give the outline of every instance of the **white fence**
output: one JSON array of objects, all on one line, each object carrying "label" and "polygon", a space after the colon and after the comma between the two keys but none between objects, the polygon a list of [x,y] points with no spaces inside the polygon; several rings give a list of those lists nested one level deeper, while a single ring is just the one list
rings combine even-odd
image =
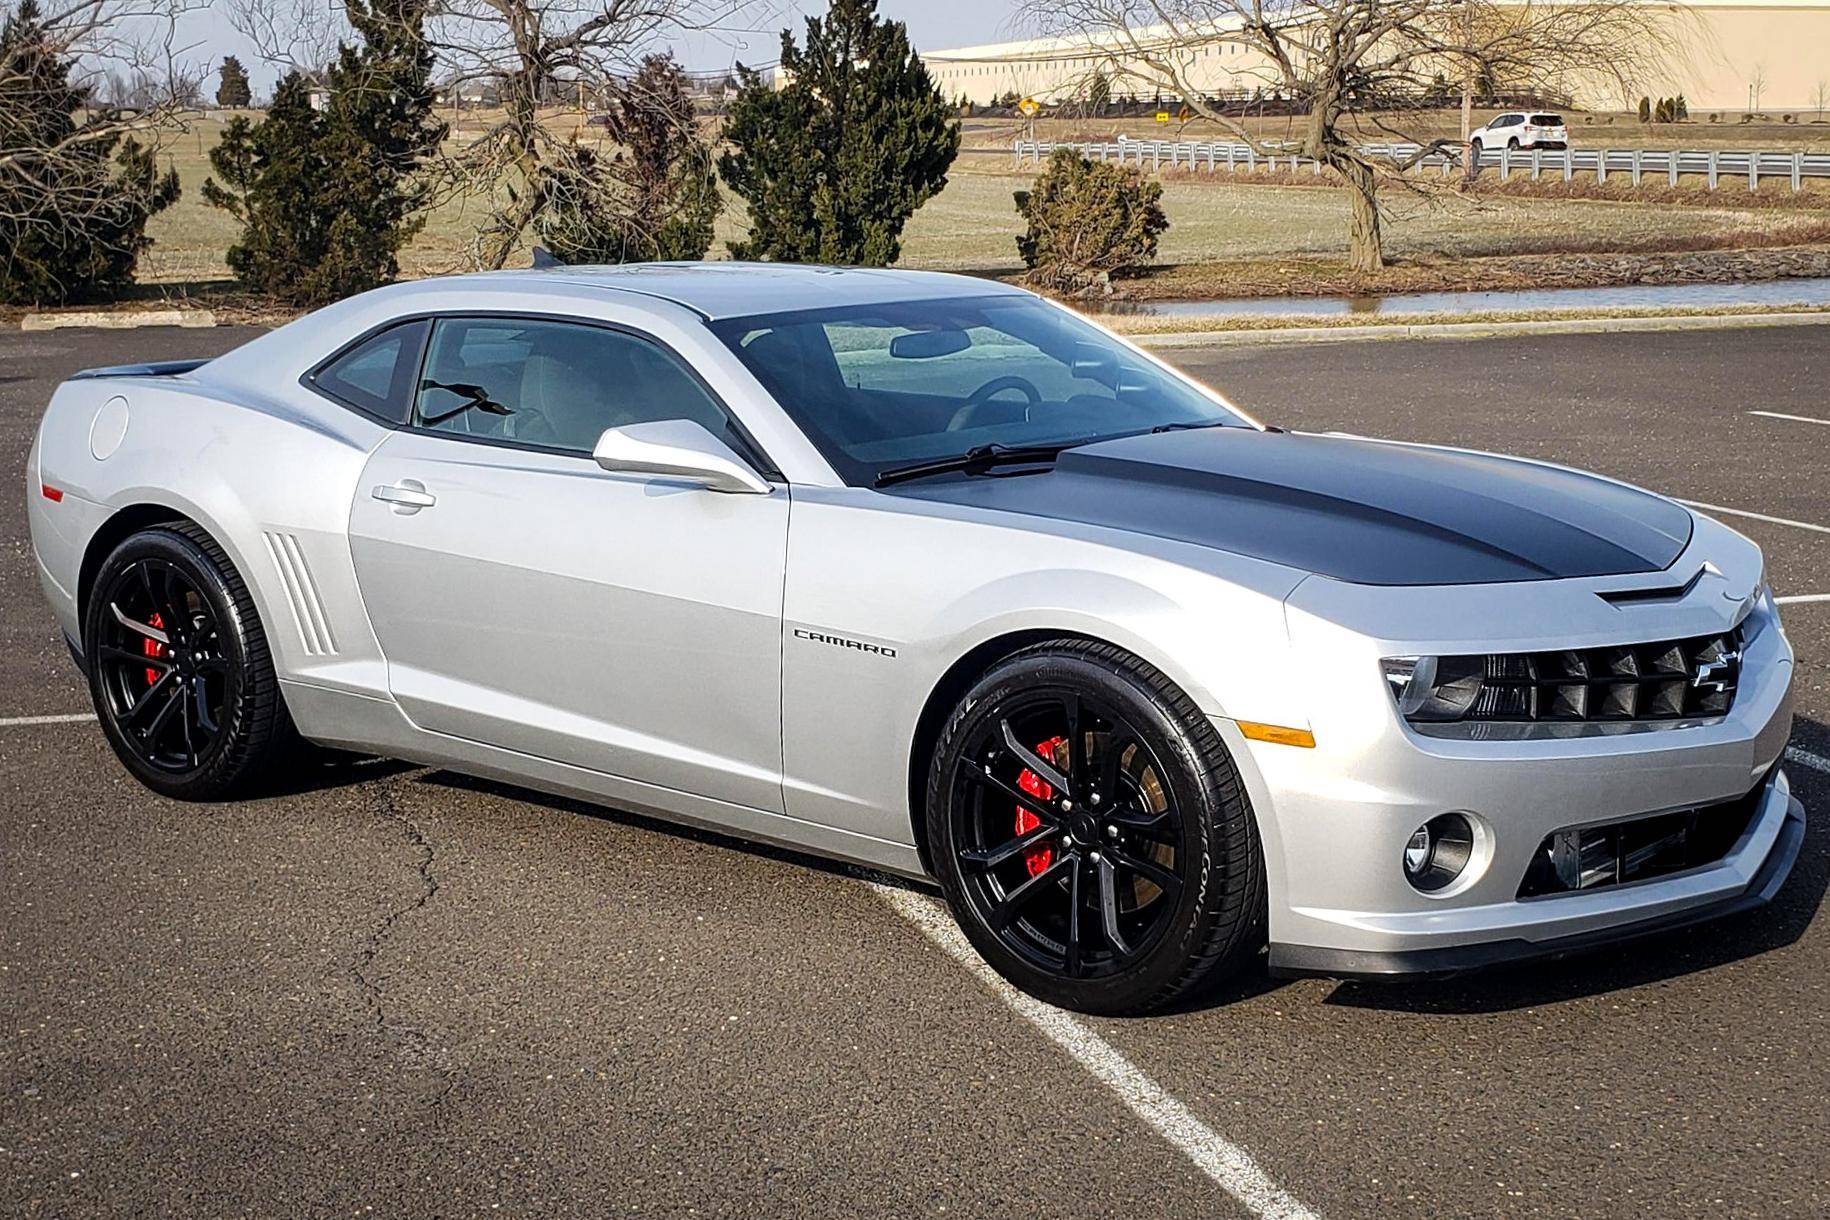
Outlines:
[{"label": "white fence", "polygon": [[[1722,180],[1743,181],[1752,189],[1764,180],[1781,179],[1796,192],[1808,178],[1830,178],[1830,153],[1774,152],[1724,150],[1568,149],[1488,149],[1480,157],[1481,168],[1496,167],[1502,180],[1521,173],[1536,181],[1548,176],[1567,182],[1580,172],[1601,182],[1625,178],[1636,186],[1649,179],[1676,186],[1684,176],[1704,177],[1712,191]],[[1261,152],[1243,143],[1140,140],[1086,143],[1017,140],[1014,146],[1015,165],[1042,162],[1058,148],[1071,148],[1095,160],[1132,164],[1155,171],[1178,168],[1211,172],[1258,172],[1262,170],[1321,173],[1321,163],[1294,153]],[[1460,168],[1464,156],[1458,146],[1427,152],[1415,144],[1373,144],[1361,146],[1360,152],[1451,174]]]}]

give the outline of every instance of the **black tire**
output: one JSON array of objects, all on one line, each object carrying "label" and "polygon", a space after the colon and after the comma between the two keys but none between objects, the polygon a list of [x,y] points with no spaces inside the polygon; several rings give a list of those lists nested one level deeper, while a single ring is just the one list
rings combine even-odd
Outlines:
[{"label": "black tire", "polygon": [[[979,953],[1011,983],[1057,1006],[1103,1015],[1141,1014],[1162,1007],[1243,967],[1263,947],[1266,903],[1264,865],[1254,817],[1230,755],[1208,718],[1158,670],[1117,648],[1087,641],[1061,640],[1028,647],[997,663],[961,699],[942,731],[930,763],[926,795],[930,858],[956,918]],[[1050,763],[1063,786],[1042,781]]]},{"label": "black tire", "polygon": [[1520,148],[1520,142],[1517,137],[1513,137],[1508,140],[1507,145],[1508,149],[1512,151],[1518,151]]},{"label": "black tire", "polygon": [[127,538],[103,561],[92,587],[84,622],[84,653],[92,697],[105,737],[130,772],[150,789],[176,799],[207,801],[245,794],[273,779],[277,764],[291,760],[298,740],[280,691],[266,637],[247,587],[219,545],[203,529],[189,522],[148,528]]}]

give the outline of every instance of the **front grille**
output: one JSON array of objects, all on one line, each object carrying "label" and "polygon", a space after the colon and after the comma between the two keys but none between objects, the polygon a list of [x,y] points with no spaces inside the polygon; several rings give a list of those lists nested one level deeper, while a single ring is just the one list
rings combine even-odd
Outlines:
[{"label": "front grille", "polygon": [[1631,645],[1563,651],[1453,658],[1481,675],[1481,689],[1463,719],[1487,721],[1575,722],[1655,721],[1722,716],[1730,711],[1742,666],[1739,630],[1732,633]]},{"label": "front grille", "polygon": [[1518,897],[1527,898],[1593,890],[1666,876],[1721,860],[1747,830],[1759,808],[1765,789],[1765,779],[1742,797],[1717,804],[1596,827],[1566,829],[1549,834],[1536,850],[1518,891]]}]

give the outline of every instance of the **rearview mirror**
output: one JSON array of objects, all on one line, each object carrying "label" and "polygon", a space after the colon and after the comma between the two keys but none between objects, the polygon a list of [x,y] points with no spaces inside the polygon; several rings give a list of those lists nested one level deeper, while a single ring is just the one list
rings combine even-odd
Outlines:
[{"label": "rearview mirror", "polygon": [[611,427],[601,435],[593,451],[593,459],[606,471],[674,479],[719,492],[767,494],[771,486],[750,468],[737,454],[700,424],[683,418]]},{"label": "rearview mirror", "polygon": [[970,338],[964,331],[955,329],[937,329],[911,332],[895,336],[890,342],[889,353],[892,358],[905,359],[928,359],[953,354],[964,350],[970,346]]}]

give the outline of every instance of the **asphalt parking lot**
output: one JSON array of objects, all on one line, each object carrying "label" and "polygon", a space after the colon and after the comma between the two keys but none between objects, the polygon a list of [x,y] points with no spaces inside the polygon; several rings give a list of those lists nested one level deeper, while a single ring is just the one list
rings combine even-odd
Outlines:
[{"label": "asphalt parking lot", "polygon": [[[1830,862],[1830,599],[1783,606],[1800,665],[1791,773],[1813,819],[1801,863],[1772,909],[1567,962],[1431,983],[1368,985],[1252,978],[1186,1011],[1134,1021],[1065,1019],[1006,998],[923,931],[924,896],[814,861],[416,768],[369,762],[328,769],[260,802],[190,808],[156,798],[126,778],[90,722],[37,722],[88,707],[32,576],[18,478],[37,416],[56,381],[83,366],[217,353],[247,335],[228,330],[0,334],[0,447],[16,488],[0,502],[0,962],[0,1210],[9,1215],[886,1215],[1819,1216],[1830,1201],[1830,922],[1820,915]],[[1708,505],[1762,545],[1782,598],[1830,594],[1830,423],[1830,331],[1787,329],[1179,350],[1173,358],[1273,423],[1496,448],[1586,466]]]}]

